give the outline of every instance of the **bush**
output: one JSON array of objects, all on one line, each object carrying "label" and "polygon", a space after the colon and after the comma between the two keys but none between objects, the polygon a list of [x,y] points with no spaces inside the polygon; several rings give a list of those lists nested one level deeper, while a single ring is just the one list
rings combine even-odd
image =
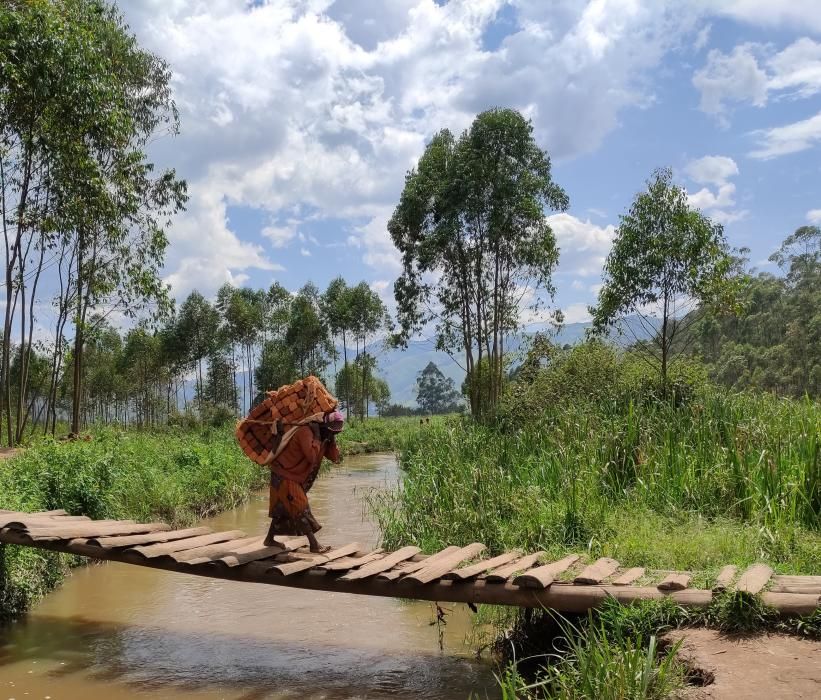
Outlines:
[{"label": "bush", "polygon": [[711,389],[707,368],[696,360],[679,358],[670,368],[667,387],[663,385],[658,371],[643,357],[635,353],[620,351],[612,345],[593,340],[575,345],[567,349],[539,346],[540,358],[528,357],[519,372],[507,386],[501,401],[498,416],[500,423],[508,429],[535,421],[544,420],[545,415],[564,406],[577,405],[611,405],[625,412],[630,404],[650,405],[661,401],[677,406],[686,405]]},{"label": "bush", "polygon": [[[246,500],[251,491],[264,485],[267,472],[248,460],[239,449],[231,431],[224,430],[201,433],[170,431],[159,433],[123,433],[112,430],[100,432],[90,441],[59,442],[47,440],[30,448],[13,459],[0,463],[0,508],[33,511],[61,508],[97,519],[164,520],[174,525],[185,525],[224,509],[235,507]],[[0,545],[0,621],[20,614],[41,596],[59,583],[74,560],[70,557],[41,551]]]}]

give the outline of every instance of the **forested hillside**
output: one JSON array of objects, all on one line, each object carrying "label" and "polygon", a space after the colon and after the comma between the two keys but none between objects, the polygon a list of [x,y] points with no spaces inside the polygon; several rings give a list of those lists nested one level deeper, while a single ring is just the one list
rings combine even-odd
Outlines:
[{"label": "forested hillside", "polygon": [[770,260],[779,266],[781,274],[764,273],[750,274],[743,288],[736,313],[717,313],[707,310],[702,312],[687,341],[692,344],[691,352],[708,362],[711,375],[716,381],[736,389],[753,388],[794,396],[810,395],[816,397],[821,395],[821,228],[814,226],[804,226],[786,239]]}]

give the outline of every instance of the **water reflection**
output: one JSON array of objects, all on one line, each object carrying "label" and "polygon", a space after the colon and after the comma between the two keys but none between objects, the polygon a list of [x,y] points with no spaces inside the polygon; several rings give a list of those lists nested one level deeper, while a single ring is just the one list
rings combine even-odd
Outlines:
[{"label": "water reflection", "polygon": [[[465,639],[469,631],[469,617],[461,606],[455,606],[443,634],[444,653],[438,652],[438,633],[429,604],[221,581],[114,564],[82,568],[25,619],[0,634],[0,698],[131,698],[137,692],[164,698],[462,698],[472,693],[495,698],[494,678],[488,665],[474,661]],[[320,538],[329,544],[343,544],[355,540],[371,546],[379,539],[374,525],[362,519],[361,493],[396,480],[395,461],[388,455],[349,458],[344,467],[322,477],[312,491],[312,507],[324,526]],[[261,533],[266,526],[264,494],[257,494],[246,506],[214,518],[210,526]]]}]

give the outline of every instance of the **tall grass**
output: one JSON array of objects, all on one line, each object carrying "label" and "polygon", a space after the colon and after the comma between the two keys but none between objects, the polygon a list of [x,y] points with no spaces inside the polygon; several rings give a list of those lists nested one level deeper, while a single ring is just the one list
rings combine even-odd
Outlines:
[{"label": "tall grass", "polygon": [[788,573],[817,573],[821,568],[821,409],[816,402],[708,392],[679,408],[665,403],[574,402],[546,409],[538,419],[504,431],[455,420],[422,431],[402,449],[403,484],[399,492],[376,497],[375,510],[388,545],[415,543],[430,551],[448,544],[482,541],[495,551],[517,547],[540,548],[557,555],[569,549],[617,557],[624,564],[667,568],[708,569],[728,563],[744,564],[764,558]]},{"label": "tall grass", "polygon": [[503,698],[517,699],[534,698],[617,700],[661,700],[684,684],[684,667],[676,659],[677,645],[662,652],[655,634],[651,632],[647,635],[590,615],[576,623],[559,618],[550,619],[548,626],[556,629],[556,635],[545,652],[528,658],[512,661],[497,677]]},{"label": "tall grass", "polygon": [[[253,489],[264,486],[268,473],[243,456],[229,430],[209,431],[202,433],[166,431],[161,433],[125,433],[109,430],[96,433],[93,440],[62,443],[49,440],[35,445],[13,459],[0,463],[0,509],[32,511],[63,508],[72,513],[98,518],[150,520],[159,518],[175,525],[183,525],[243,503]],[[69,556],[35,550],[0,545],[0,622],[23,612],[42,595],[58,585],[74,560]]]}]

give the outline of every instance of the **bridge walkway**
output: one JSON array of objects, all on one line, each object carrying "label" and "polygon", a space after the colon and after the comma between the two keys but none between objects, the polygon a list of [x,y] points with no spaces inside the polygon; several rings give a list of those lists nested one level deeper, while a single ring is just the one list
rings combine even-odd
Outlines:
[{"label": "bridge walkway", "polygon": [[[788,616],[813,614],[821,602],[821,576],[778,576],[765,564],[756,564],[740,572],[733,566],[724,566],[712,580],[686,572],[655,571],[639,567],[625,568],[609,557],[590,561],[573,553],[557,561],[548,561],[545,553],[512,551],[489,557],[482,543],[448,547],[432,555],[425,555],[416,547],[403,547],[395,551],[365,548],[355,541],[320,555],[310,553],[304,537],[279,537],[276,546],[266,548],[260,536],[249,536],[239,530],[216,532],[206,527],[174,529],[164,523],[137,523],[133,521],[92,520],[84,516],[73,516],[62,510],[31,513],[0,510],[0,543],[31,547],[211,578],[364,595],[447,602],[548,608],[563,612],[584,612],[611,597],[625,604],[640,600],[668,597],[685,606],[703,607],[709,605],[716,593],[730,589],[762,597],[763,602]],[[694,579],[710,587],[693,587]]]}]

